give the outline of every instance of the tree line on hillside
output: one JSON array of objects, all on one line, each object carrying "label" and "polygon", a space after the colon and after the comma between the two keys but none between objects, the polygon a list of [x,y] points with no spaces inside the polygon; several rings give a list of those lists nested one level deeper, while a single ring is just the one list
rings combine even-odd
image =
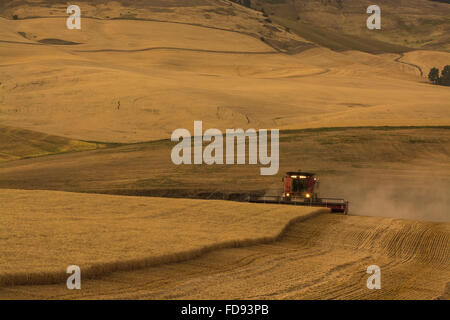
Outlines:
[{"label": "tree line on hillside", "polygon": [[443,69],[441,73],[441,75],[439,75],[439,69],[434,67],[430,69],[430,71],[428,75],[428,79],[433,83],[437,85],[439,85],[450,86],[450,65],[446,65]]}]

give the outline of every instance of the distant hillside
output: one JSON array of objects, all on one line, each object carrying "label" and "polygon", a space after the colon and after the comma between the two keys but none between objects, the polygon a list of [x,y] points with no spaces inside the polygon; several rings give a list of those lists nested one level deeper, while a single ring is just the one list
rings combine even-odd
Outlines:
[{"label": "distant hillside", "polygon": [[[210,28],[230,31],[252,36],[265,43],[280,52],[297,53],[313,46],[295,33],[289,32],[282,26],[278,25],[266,17],[260,12],[249,8],[250,1],[206,0],[120,0],[113,1],[101,0],[97,1],[91,0],[78,0],[77,5],[82,9],[82,17],[106,20],[128,20],[161,21],[172,22],[209,27]],[[20,0],[0,0],[0,17],[13,20],[21,20],[42,17],[53,17],[58,18],[67,16],[66,9],[69,4],[54,0],[36,0],[32,1]]]},{"label": "distant hillside", "polygon": [[368,6],[374,4],[373,1],[361,0],[252,0],[252,7],[265,13],[273,20],[289,27],[303,38],[335,50],[355,49],[370,52],[402,52],[408,48],[417,49],[429,49],[450,51],[450,11],[449,0],[410,0],[406,1],[388,0],[376,1],[382,11],[382,30],[367,30],[366,25],[367,15],[366,10]]},{"label": "distant hillside", "polygon": [[[367,15],[366,8],[374,3],[369,0],[183,0],[128,0],[106,1],[78,0],[78,5],[82,8],[83,16],[105,19],[158,19],[198,24],[228,29],[253,35],[275,48],[282,51],[297,52],[305,49],[304,42],[311,42],[335,50],[359,50],[371,53],[400,53],[416,49],[425,49],[450,51],[450,0],[410,0],[406,1],[388,0],[376,1],[382,11],[382,30],[368,30],[366,26]],[[56,0],[0,0],[0,16],[10,19],[21,19],[39,16],[58,16],[65,15],[66,4]]]},{"label": "distant hillside", "polygon": [[105,147],[107,144],[94,143],[82,141],[56,136],[34,131],[0,125],[0,162],[5,161],[21,159],[61,153],[91,150]]}]

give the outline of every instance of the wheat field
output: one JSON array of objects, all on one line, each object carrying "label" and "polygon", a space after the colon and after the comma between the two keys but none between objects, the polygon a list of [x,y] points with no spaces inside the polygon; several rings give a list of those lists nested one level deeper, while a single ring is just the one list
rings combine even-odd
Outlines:
[{"label": "wheat field", "polygon": [[[386,8],[394,13],[383,18],[383,29],[375,33],[365,29],[366,9],[359,1],[326,1],[252,1],[253,9],[225,0],[156,0],[78,1],[82,11],[82,30],[67,30],[67,5],[54,0],[0,0],[0,299],[449,299],[450,200],[447,194],[450,186],[450,89],[429,83],[427,76],[430,68],[450,65],[448,5],[434,1],[416,0],[409,2],[383,1],[383,16]],[[206,166],[176,166],[170,159],[172,131],[182,127],[192,132],[194,120],[203,120],[203,128],[280,129],[280,171],[274,176],[259,176],[259,166],[243,165]],[[283,173],[300,169],[320,175],[321,196],[349,199],[350,216],[331,214],[326,209],[245,203],[248,194],[281,195]],[[66,286],[68,265],[80,265],[82,273],[82,291],[69,291]],[[368,290],[366,268],[375,264],[382,268],[382,290]]]},{"label": "wheat field", "polygon": [[[448,279],[450,275],[449,260],[450,231],[448,223],[431,223],[398,219],[382,218],[356,217],[323,213],[289,225],[276,241],[214,250],[189,260],[154,266],[137,270],[117,272],[82,281],[82,290],[68,291],[64,283],[43,285],[28,285],[0,288],[0,294],[6,299],[215,299],[406,299],[448,299],[449,293]],[[366,268],[373,263],[381,267],[381,290],[368,290],[366,286],[367,275]]]},{"label": "wheat field", "polygon": [[308,217],[323,210],[315,208],[272,205],[260,205],[222,201],[130,197],[68,193],[51,191],[21,191],[0,189],[1,234],[1,253],[0,278],[0,285],[44,284],[61,281],[66,278],[65,270],[70,265],[79,265],[86,277],[93,277],[119,270],[131,270],[163,263],[182,261],[218,248],[233,247],[275,241],[286,226],[294,221]]},{"label": "wheat field", "polygon": [[[416,66],[413,53],[404,57],[363,53],[351,51],[339,52],[320,47],[310,48],[289,55],[279,52],[267,43],[246,34],[175,22],[128,20],[102,20],[86,18],[83,33],[61,28],[61,18],[37,18],[13,21],[0,18],[0,38],[1,76],[2,124],[75,139],[108,142],[137,142],[169,138],[175,128],[192,128],[194,120],[201,119],[206,127],[222,129],[238,127],[292,129],[349,126],[396,126],[449,125],[448,102],[450,98],[448,89],[426,83],[429,64]],[[73,45],[55,45],[36,42],[45,39],[60,39],[79,44]],[[419,53],[422,61],[435,61],[436,52]],[[442,65],[447,57],[443,52],[438,64]]]}]

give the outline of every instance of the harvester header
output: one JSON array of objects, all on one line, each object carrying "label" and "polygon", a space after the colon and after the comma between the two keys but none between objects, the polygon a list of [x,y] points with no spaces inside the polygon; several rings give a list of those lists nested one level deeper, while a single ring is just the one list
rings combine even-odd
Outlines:
[{"label": "harvester header", "polygon": [[347,200],[338,198],[324,198],[319,196],[319,189],[320,181],[318,176],[313,173],[298,171],[292,171],[286,173],[282,179],[283,185],[283,193],[278,196],[250,196],[248,200],[251,202],[260,203],[268,203],[293,205],[310,206],[330,208],[332,212],[340,212],[346,214],[348,213],[349,202]]}]

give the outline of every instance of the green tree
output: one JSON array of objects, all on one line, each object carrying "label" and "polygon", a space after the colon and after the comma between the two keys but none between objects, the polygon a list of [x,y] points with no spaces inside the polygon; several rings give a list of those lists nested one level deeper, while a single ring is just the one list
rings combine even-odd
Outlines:
[{"label": "green tree", "polygon": [[450,65],[446,65],[443,69],[441,73],[441,76],[439,80],[439,83],[443,85],[450,86]]},{"label": "green tree", "polygon": [[428,78],[432,83],[437,84],[439,83],[439,69],[433,67],[430,71],[428,75]]}]

